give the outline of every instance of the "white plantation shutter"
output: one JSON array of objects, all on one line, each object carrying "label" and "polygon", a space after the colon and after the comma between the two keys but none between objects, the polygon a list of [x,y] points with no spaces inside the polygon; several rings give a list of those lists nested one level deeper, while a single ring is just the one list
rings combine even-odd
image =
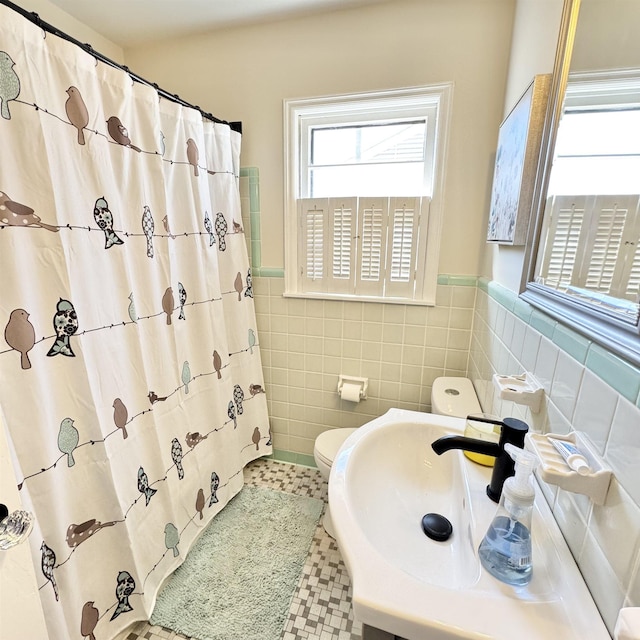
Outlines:
[{"label": "white plantation shutter", "polygon": [[622,240],[621,255],[624,259],[620,261],[616,273],[614,288],[616,297],[624,298],[633,302],[640,302],[640,195],[636,196],[629,196],[626,204],[628,208],[627,222]]},{"label": "white plantation shutter", "polygon": [[560,289],[564,289],[572,284],[572,280],[580,238],[582,232],[585,213],[585,197],[567,198],[556,197],[551,201],[548,234],[550,241],[543,245],[546,247],[542,265],[541,274],[546,284]]},{"label": "white plantation shutter", "polygon": [[326,267],[327,263],[326,254],[329,236],[328,229],[328,201],[324,199],[306,199],[298,201],[298,215],[300,228],[299,239],[299,277],[303,290],[310,291],[321,291],[326,290]]},{"label": "white plantation shutter", "polygon": [[360,198],[358,210],[358,255],[356,271],[358,292],[364,295],[373,295],[382,296],[384,292],[385,253],[388,217],[388,198]]},{"label": "white plantation shutter", "polygon": [[330,216],[329,223],[331,242],[329,249],[331,267],[329,277],[330,281],[329,290],[341,293],[354,293],[353,280],[355,257],[355,248],[354,244],[356,224],[357,202],[356,198],[329,199],[329,212]]},{"label": "white plantation shutter", "polygon": [[636,303],[640,303],[640,234],[635,244],[635,250],[631,259],[629,273],[623,297]]},{"label": "white plantation shutter", "polygon": [[592,205],[589,215],[590,220],[589,233],[586,242],[586,260],[577,284],[592,291],[597,291],[611,295],[615,269],[622,243],[622,238],[629,211],[627,206],[622,202],[609,196],[592,198]]},{"label": "white plantation shutter", "polygon": [[416,271],[416,246],[418,235],[418,225],[420,218],[420,198],[391,198],[390,203],[388,240],[387,245],[387,272],[386,295],[394,297],[413,297]]},{"label": "white plantation shutter", "polygon": [[564,290],[571,286],[636,301],[640,284],[640,228],[639,195],[601,195],[597,196],[555,196],[551,202],[547,240],[540,273],[546,284]]},{"label": "white plantation shutter", "polygon": [[393,198],[375,198],[316,198],[299,200],[298,207],[300,229],[299,238],[300,290],[306,292],[321,292],[341,295],[355,295],[367,297],[415,299],[417,283],[421,287],[426,255],[426,233],[430,198],[425,197]]}]

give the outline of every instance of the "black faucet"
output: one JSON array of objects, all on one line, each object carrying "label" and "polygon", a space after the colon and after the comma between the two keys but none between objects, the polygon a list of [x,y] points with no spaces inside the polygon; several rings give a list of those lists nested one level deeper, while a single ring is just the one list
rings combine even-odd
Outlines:
[{"label": "black faucet", "polygon": [[435,453],[439,455],[453,449],[457,449],[495,457],[496,458],[490,483],[487,487],[487,495],[495,502],[499,502],[503,485],[506,479],[515,474],[515,462],[505,450],[505,444],[510,443],[520,448],[524,448],[525,436],[529,428],[526,423],[518,419],[510,417],[505,418],[501,421],[477,416],[468,416],[470,420],[502,426],[499,443],[489,442],[478,439],[455,435],[443,436],[432,443],[432,447]]}]

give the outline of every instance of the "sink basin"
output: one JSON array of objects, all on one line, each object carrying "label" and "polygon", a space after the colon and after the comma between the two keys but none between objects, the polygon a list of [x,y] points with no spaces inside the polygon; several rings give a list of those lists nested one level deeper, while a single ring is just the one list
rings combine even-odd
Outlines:
[{"label": "sink basin", "polygon": [[[513,587],[500,582],[482,568],[476,551],[498,507],[485,494],[492,470],[473,463],[459,451],[449,451],[438,457],[431,448],[431,442],[444,435],[464,432],[464,419],[394,409],[365,425],[346,440],[333,463],[329,483],[329,497],[337,541],[352,580],[354,616],[363,623],[410,640],[490,639],[547,640],[552,637],[564,640],[607,640],[611,639],[541,491],[537,492],[532,524],[534,578],[526,587]],[[444,542],[432,540],[422,532],[421,519],[428,512],[440,513],[452,523],[454,533]]]}]

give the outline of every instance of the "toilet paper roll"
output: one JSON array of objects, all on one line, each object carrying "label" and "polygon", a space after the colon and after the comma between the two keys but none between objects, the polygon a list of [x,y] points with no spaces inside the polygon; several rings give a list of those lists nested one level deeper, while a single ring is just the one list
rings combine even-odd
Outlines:
[{"label": "toilet paper roll", "polygon": [[340,398],[347,401],[357,403],[360,401],[360,395],[361,385],[352,383],[344,382],[342,385],[340,393]]}]

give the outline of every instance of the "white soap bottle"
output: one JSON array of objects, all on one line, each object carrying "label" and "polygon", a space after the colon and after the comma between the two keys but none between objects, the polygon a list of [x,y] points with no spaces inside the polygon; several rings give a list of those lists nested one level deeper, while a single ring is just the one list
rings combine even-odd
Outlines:
[{"label": "white soap bottle", "polygon": [[479,556],[483,567],[496,578],[510,585],[523,586],[530,582],[532,575],[531,538],[531,522],[535,491],[535,486],[532,474],[538,463],[537,455],[508,443],[504,448],[515,461],[515,475],[507,479],[504,483],[498,510],[479,547]]}]

